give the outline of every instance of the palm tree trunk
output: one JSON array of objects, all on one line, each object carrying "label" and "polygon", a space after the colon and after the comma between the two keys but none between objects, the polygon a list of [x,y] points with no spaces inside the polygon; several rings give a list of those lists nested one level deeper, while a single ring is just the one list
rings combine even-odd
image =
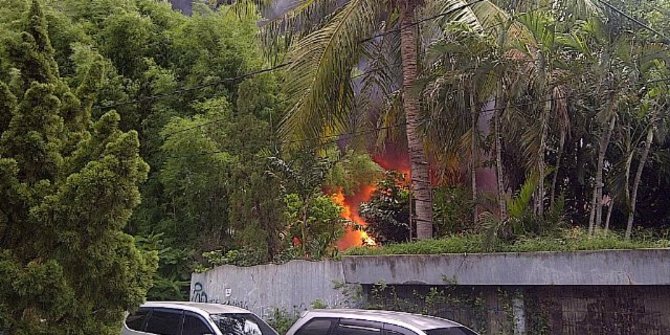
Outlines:
[{"label": "palm tree trunk", "polygon": [[605,225],[605,232],[609,231],[611,216],[615,202],[615,199],[611,197],[610,201],[606,218]]},{"label": "palm tree trunk", "polygon": [[558,177],[559,171],[566,138],[566,134],[565,131],[561,131],[559,145],[559,150],[557,154],[556,167],[553,176],[551,188],[550,202],[550,206],[553,208],[555,204],[555,199]]},{"label": "palm tree trunk", "polygon": [[415,22],[415,10],[417,6],[417,0],[407,0],[401,3],[401,49],[403,80],[403,106],[405,113],[407,137],[411,169],[411,183],[416,205],[416,215],[417,239],[431,239],[433,230],[432,221],[432,193],[429,177],[429,168],[422,138],[419,132],[419,100],[413,90],[418,74],[418,55],[417,48],[418,42]]},{"label": "palm tree trunk", "polygon": [[475,103],[475,96],[474,92],[471,87],[470,97],[471,119],[471,158],[470,162],[471,176],[472,198],[473,202],[473,224],[476,224],[478,216],[477,205],[477,186],[476,169],[477,147],[477,107]]},{"label": "palm tree trunk", "polygon": [[[602,217],[602,200],[603,178],[603,173],[604,161],[607,149],[609,145],[612,133],[616,124],[616,116],[612,115],[611,118],[609,127],[605,135],[601,138],[599,148],[599,153],[597,165],[596,178],[593,193],[589,223],[589,235],[592,235],[596,228],[600,226]],[[613,97],[610,103],[608,115],[610,114],[614,107]]]},{"label": "palm tree trunk", "polygon": [[544,184],[546,165],[545,161],[546,143],[548,132],[548,121],[551,111],[552,96],[550,96],[545,103],[541,117],[541,130],[540,145],[538,151],[538,183],[535,202],[536,206],[536,213],[539,218],[543,218],[544,210]]},{"label": "palm tree trunk", "polygon": [[301,239],[300,243],[301,243],[302,254],[304,258],[308,258],[307,249],[306,250],[307,238],[306,234],[307,236],[306,228],[308,215],[307,202],[307,198],[304,203],[304,205],[302,209],[302,221],[300,229],[301,229]]},{"label": "palm tree trunk", "polygon": [[494,116],[494,133],[495,139],[496,161],[496,174],[498,194],[498,203],[501,221],[507,220],[507,212],[505,194],[504,181],[502,157],[502,147],[500,129],[500,115],[502,114],[503,104],[502,100],[503,95],[502,86],[499,82],[495,99]]},{"label": "palm tree trunk", "polygon": [[637,193],[641,179],[642,173],[647,160],[647,159],[653,139],[653,126],[651,126],[648,133],[645,145],[645,147],[639,162],[635,177],[632,191],[632,195],[630,201],[630,211],[628,217],[625,239],[630,239],[632,233],[632,229],[634,221],[635,212],[637,196]]}]

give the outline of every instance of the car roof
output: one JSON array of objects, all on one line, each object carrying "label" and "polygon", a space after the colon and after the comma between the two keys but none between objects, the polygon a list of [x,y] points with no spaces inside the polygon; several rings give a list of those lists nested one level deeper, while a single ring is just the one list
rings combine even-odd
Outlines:
[{"label": "car roof", "polygon": [[218,314],[241,313],[251,313],[250,311],[234,306],[210,303],[183,302],[179,301],[164,301],[158,302],[147,302],[141,305],[142,308],[166,308],[187,310],[195,312],[204,312],[208,314]]},{"label": "car roof", "polygon": [[440,328],[444,328],[461,327],[462,325],[453,321],[441,318],[431,316],[392,311],[374,310],[346,309],[331,309],[325,310],[319,309],[306,312],[313,317],[331,317],[346,318],[384,322],[401,326],[408,326],[424,330]]}]

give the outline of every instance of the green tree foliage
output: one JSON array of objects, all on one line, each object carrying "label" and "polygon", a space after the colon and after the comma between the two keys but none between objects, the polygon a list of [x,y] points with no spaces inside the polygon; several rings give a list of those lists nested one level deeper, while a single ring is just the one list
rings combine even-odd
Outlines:
[{"label": "green tree foliage", "polygon": [[360,214],[368,224],[363,229],[378,242],[382,244],[404,242],[409,241],[410,237],[409,214],[409,190],[405,176],[396,172],[390,172],[385,175],[385,178],[379,181],[370,201],[360,205]]},{"label": "green tree foliage", "polygon": [[346,222],[341,216],[342,209],[339,205],[335,204],[331,198],[322,194],[306,199],[302,199],[298,194],[293,193],[286,195],[285,199],[287,206],[286,214],[288,221],[288,231],[291,236],[298,236],[301,238],[295,242],[299,244],[304,256],[311,259],[320,259],[324,257],[332,257],[336,255],[337,251],[335,243],[343,235]]},{"label": "green tree foliage", "polygon": [[[147,180],[141,187],[142,202],[134,212],[125,231],[137,236],[140,248],[157,252],[160,257],[159,267],[149,299],[184,299],[188,297],[188,279],[195,263],[201,261],[203,252],[214,250],[232,251],[253,249],[254,263],[272,261],[281,255],[292,236],[281,235],[286,206],[277,181],[266,173],[265,153],[278,148],[271,140],[284,101],[277,76],[269,74],[248,78],[230,79],[263,66],[258,39],[257,17],[253,9],[243,16],[222,8],[216,11],[205,5],[195,5],[193,17],[186,17],[173,11],[168,3],[151,0],[60,0],[45,7],[42,26],[29,26],[35,34],[23,34],[24,23],[15,9],[27,10],[31,4],[25,0],[6,0],[0,10],[0,38],[4,43],[0,44],[0,126],[8,128],[13,113],[20,108],[23,94],[34,80],[51,80],[50,88],[34,87],[34,95],[48,89],[62,103],[58,113],[43,113],[37,121],[49,137],[43,146],[54,146],[61,155],[44,156],[44,166],[30,174],[58,173],[58,166],[74,169],[92,157],[84,154],[81,145],[93,150],[90,120],[113,120],[121,131],[137,130],[141,157],[152,167]],[[9,143],[17,153],[17,161],[32,159],[20,149],[26,143]],[[193,86],[198,88],[173,93],[176,89]],[[42,109],[51,109],[50,105],[34,102]],[[43,43],[46,33],[51,37],[51,44]],[[110,118],[109,110],[116,110],[117,116]],[[7,134],[12,137],[23,129]],[[51,121],[51,114],[61,117]]]},{"label": "green tree foliage", "polygon": [[[658,193],[658,186],[665,186],[668,142],[666,134],[667,114],[658,113],[666,104],[663,91],[667,81],[666,74],[668,49],[663,36],[666,23],[658,20],[658,15],[667,5],[664,1],[630,2],[609,0],[618,10],[597,0],[558,1],[551,7],[543,6],[544,2],[497,1],[498,5],[514,15],[499,15],[491,29],[466,33],[456,25],[445,30],[446,39],[427,48],[423,91],[428,112],[424,122],[429,134],[435,134],[431,144],[440,147],[434,152],[438,171],[450,167],[445,163],[452,163],[457,173],[453,181],[460,184],[467,158],[470,172],[478,159],[482,170],[495,165],[496,188],[484,185],[482,193],[473,173],[469,188],[477,201],[467,206],[504,225],[517,227],[511,235],[534,235],[555,230],[550,226],[566,221],[576,225],[588,225],[592,234],[598,229],[632,227],[634,217],[641,217],[640,224],[650,227],[662,226],[668,220],[667,211],[657,209],[656,204],[664,197]],[[623,15],[620,11],[649,24],[662,33],[653,32]],[[519,211],[519,206],[507,209],[515,203],[527,204],[532,202],[532,211]],[[635,198],[637,188],[646,190],[644,202]],[[473,115],[470,127],[463,122],[465,115]],[[472,145],[479,136],[482,145],[479,149]],[[486,199],[496,197],[498,209]],[[484,52],[475,52],[478,46],[485,46]],[[543,175],[534,182],[532,175]],[[474,50],[464,55],[460,50]],[[527,189],[532,183],[536,191]],[[645,101],[653,95],[653,102]]]},{"label": "green tree foliage", "polygon": [[[155,254],[138,250],[132,237],[122,231],[140,200],[139,184],[147,178],[148,166],[139,155],[138,133],[119,131],[119,115],[113,111],[106,113],[94,122],[90,122],[90,106],[82,106],[80,99],[60,78],[49,36],[46,20],[39,1],[34,0],[25,14],[18,39],[8,48],[15,81],[22,83],[10,89],[6,83],[0,82],[3,111],[0,145],[0,187],[2,191],[0,217],[0,328],[12,334],[117,334],[124,311],[137,307],[150,287],[157,260]],[[95,80],[95,71],[87,71],[82,81]],[[82,85],[75,93],[86,92]]]}]

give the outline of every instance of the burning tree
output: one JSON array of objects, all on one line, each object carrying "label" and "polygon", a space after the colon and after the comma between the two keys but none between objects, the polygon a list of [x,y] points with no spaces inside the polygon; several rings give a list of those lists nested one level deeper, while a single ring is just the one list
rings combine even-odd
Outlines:
[{"label": "burning tree", "polygon": [[407,242],[410,238],[410,220],[409,188],[406,176],[401,173],[393,171],[388,171],[385,176],[378,184],[370,200],[360,205],[360,214],[367,224],[364,230],[377,241],[381,243],[388,243]]}]

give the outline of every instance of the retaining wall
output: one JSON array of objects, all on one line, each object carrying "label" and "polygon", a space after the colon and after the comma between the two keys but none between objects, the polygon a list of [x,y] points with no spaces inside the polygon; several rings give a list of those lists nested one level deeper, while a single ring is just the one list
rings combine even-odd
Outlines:
[{"label": "retaining wall", "polygon": [[[294,261],[280,265],[265,265],[250,267],[221,266],[204,273],[192,274],[191,300],[231,304],[246,308],[266,318],[276,309],[292,312],[306,309],[316,302],[332,307],[356,307],[385,300],[391,308],[405,308],[401,306],[417,306],[436,315],[442,315],[470,325],[478,324],[490,334],[503,334],[502,329],[508,329],[515,334],[526,334],[531,324],[538,324],[537,315],[543,315],[540,321],[552,330],[551,334],[578,334],[589,333],[628,334],[633,330],[647,334],[670,334],[670,263],[670,249],[564,252],[370,256],[345,257],[342,261],[324,261],[320,262]],[[453,289],[447,299],[438,304],[425,300],[435,286]],[[470,305],[455,307],[453,298],[459,296]],[[376,288],[379,283],[393,289],[381,292]],[[351,287],[361,288],[358,292]]]}]

